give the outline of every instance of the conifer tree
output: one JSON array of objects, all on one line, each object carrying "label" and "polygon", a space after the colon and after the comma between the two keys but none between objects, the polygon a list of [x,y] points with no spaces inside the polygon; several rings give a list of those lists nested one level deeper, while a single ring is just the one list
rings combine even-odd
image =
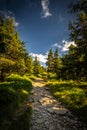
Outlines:
[{"label": "conifer tree", "polygon": [[58,49],[56,49],[54,53],[54,72],[57,73],[59,65],[58,64],[59,61],[58,56]]},{"label": "conifer tree", "polygon": [[26,71],[25,72],[29,74],[32,74],[33,73],[33,69],[34,69],[32,57],[27,54],[25,57],[25,59]]},{"label": "conifer tree", "polygon": [[75,13],[77,18],[75,22],[70,22],[69,26],[70,32],[71,30],[70,36],[73,41],[75,41],[76,47],[74,53],[75,59],[77,59],[77,62],[76,67],[77,67],[76,71],[79,79],[82,77],[85,77],[87,80],[87,66],[86,68],[87,64],[87,0],[80,0],[78,1],[74,4],[71,5],[70,8],[73,14],[74,13]]},{"label": "conifer tree", "polygon": [[48,56],[46,64],[47,66],[47,71],[50,72],[54,72],[54,61],[52,49],[50,49],[48,53]]},{"label": "conifer tree", "polygon": [[26,68],[25,63],[24,57],[26,52],[26,50],[24,46],[21,41],[20,42],[19,36],[15,28],[14,23],[14,19],[9,17],[4,19],[2,18],[0,18],[0,80],[3,80],[5,76],[5,74],[11,74],[12,72],[16,72],[22,74],[24,73]]},{"label": "conifer tree", "polygon": [[37,74],[35,75],[40,74],[40,70],[41,68],[40,63],[37,58],[37,57],[36,55],[34,62],[34,74]]}]

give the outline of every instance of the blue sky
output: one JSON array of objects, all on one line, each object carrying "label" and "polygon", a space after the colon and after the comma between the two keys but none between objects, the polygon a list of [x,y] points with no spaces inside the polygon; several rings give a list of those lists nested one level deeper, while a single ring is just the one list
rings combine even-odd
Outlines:
[{"label": "blue sky", "polygon": [[75,19],[74,15],[68,13],[69,9],[68,10],[68,6],[71,2],[75,2],[77,0],[0,0],[0,14],[4,14],[8,11],[9,12],[8,14],[15,18],[15,25],[20,35],[21,40],[25,41],[26,43],[26,47],[29,53],[30,54],[34,57],[37,56],[40,61],[44,63],[46,62],[47,53],[51,47],[53,50],[57,47],[58,47],[59,53],[60,56],[68,51],[68,47],[72,44],[74,44],[74,42],[72,41],[70,41],[69,36],[68,24],[70,20],[74,20]]}]

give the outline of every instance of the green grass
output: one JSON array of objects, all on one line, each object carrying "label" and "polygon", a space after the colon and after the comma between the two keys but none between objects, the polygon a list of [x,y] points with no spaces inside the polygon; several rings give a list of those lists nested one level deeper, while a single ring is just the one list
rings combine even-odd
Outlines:
[{"label": "green grass", "polygon": [[49,72],[47,75],[47,80],[51,81],[55,81],[57,79],[57,75],[53,73]]},{"label": "green grass", "polygon": [[78,116],[78,118],[86,123],[87,123],[86,120],[87,122],[87,91],[86,93],[87,87],[87,83],[78,83],[71,81],[62,81],[60,82],[56,81],[54,82],[48,82],[47,86],[51,87],[50,88],[51,93],[59,100],[68,108],[77,116]]},{"label": "green grass", "polygon": [[25,77],[26,75],[29,79],[34,80],[37,78],[35,75],[31,74],[26,74]]},{"label": "green grass", "polygon": [[8,77],[7,77],[5,82],[1,82],[0,85],[0,129],[8,130],[9,127],[9,124],[12,124],[8,122],[11,122],[12,119],[15,111],[22,106],[22,105],[27,99],[32,88],[31,80],[26,76],[20,77],[22,76],[16,75],[12,74],[14,75],[12,75]]}]

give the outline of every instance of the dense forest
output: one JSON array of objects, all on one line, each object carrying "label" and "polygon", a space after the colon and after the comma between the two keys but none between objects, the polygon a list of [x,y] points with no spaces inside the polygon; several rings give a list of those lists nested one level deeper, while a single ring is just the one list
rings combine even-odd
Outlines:
[{"label": "dense forest", "polygon": [[[65,81],[69,83],[71,80],[74,85],[74,87],[77,87],[77,85],[73,83],[79,83],[84,90],[84,94],[81,90],[80,102],[77,103],[84,102],[81,107],[77,108],[77,105],[74,110],[79,111],[80,108],[81,112],[84,110],[87,114],[86,109],[87,111],[87,0],[81,0],[73,4],[69,5],[70,14],[71,13],[72,13],[76,15],[76,19],[74,22],[70,21],[69,24],[70,37],[71,41],[74,41],[75,45],[70,45],[68,53],[59,57],[58,49],[55,49],[55,51],[52,50],[52,48],[49,50],[46,64],[46,67],[41,66],[39,61],[37,57],[34,59],[29,55],[27,51],[25,42],[21,40],[18,32],[15,26],[15,20],[12,18],[8,16],[9,17],[4,17],[0,16],[0,108],[1,106],[0,115],[1,129],[5,129],[6,121],[7,119],[11,120],[13,114],[16,109],[20,107],[27,98],[32,88],[32,79],[34,79],[37,77],[41,77],[45,79],[46,80],[50,80],[50,82],[53,78],[52,75],[54,75],[56,81],[59,81],[57,85],[58,85],[60,81]],[[28,113],[32,110],[30,110],[31,108],[30,107]],[[71,102],[72,108],[74,107]],[[8,123],[8,129],[10,125]],[[66,83],[62,84],[63,85]],[[71,87],[72,89],[72,84]],[[74,101],[74,96],[73,99]],[[76,96],[75,99],[76,101]]]},{"label": "dense forest", "polygon": [[68,79],[77,80],[87,80],[87,66],[86,68],[87,62],[87,4],[86,0],[82,0],[82,1],[79,2],[79,1],[74,5],[72,4],[69,6],[71,13],[75,13],[76,17],[76,21],[72,22],[71,20],[69,24],[70,36],[70,38],[73,42],[74,40],[75,45],[71,45],[67,54],[62,56],[63,57],[58,57],[58,50],[55,51],[53,55],[52,49],[51,48],[48,55],[47,64],[47,71],[50,72],[55,72],[57,74],[58,78],[59,79],[70,80]]},{"label": "dense forest", "polygon": [[[80,80],[87,80],[87,66],[86,68],[87,60],[87,44],[86,46],[87,38],[87,11],[86,2],[85,0],[81,0],[83,1],[77,3],[77,4],[69,6],[71,13],[75,13],[76,17],[76,21],[72,22],[71,20],[69,24],[70,36],[70,38],[73,42],[74,40],[75,45],[71,45],[67,54],[60,57],[58,56],[58,52],[57,48],[53,53],[51,48],[49,51],[47,61],[46,66],[47,64],[47,72],[52,72],[57,74],[59,80],[60,78],[63,79],[69,80],[67,79]],[[5,75],[9,75],[12,73],[17,73],[22,75],[25,73],[33,74],[31,73],[39,74],[45,70],[45,68],[41,66],[36,56],[34,62],[32,58],[30,55],[29,55],[26,49],[25,44],[24,42],[20,40],[19,35],[15,27],[14,22],[15,22],[13,18],[8,17],[6,18],[0,17],[0,62],[0,78],[1,82],[3,79],[4,81]]]},{"label": "dense forest", "polygon": [[27,51],[25,47],[25,43],[24,42],[20,40],[19,35],[14,25],[14,19],[10,18],[11,17],[5,18],[0,17],[0,80],[3,81],[6,75],[9,75],[13,73],[17,73],[21,75],[26,74],[24,73],[32,74],[34,72],[36,74],[42,73],[40,72],[43,71],[44,68],[42,67],[41,66],[38,60],[37,61],[37,57],[36,56],[34,62],[33,60],[29,54],[28,55]]}]

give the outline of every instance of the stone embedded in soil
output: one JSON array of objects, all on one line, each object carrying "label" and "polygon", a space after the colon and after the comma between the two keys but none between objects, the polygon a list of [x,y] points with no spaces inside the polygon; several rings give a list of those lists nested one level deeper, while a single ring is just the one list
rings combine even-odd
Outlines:
[{"label": "stone embedded in soil", "polygon": [[66,115],[68,111],[65,109],[66,110],[62,109],[64,110],[60,109],[62,110],[56,110],[55,113],[61,115]]}]

